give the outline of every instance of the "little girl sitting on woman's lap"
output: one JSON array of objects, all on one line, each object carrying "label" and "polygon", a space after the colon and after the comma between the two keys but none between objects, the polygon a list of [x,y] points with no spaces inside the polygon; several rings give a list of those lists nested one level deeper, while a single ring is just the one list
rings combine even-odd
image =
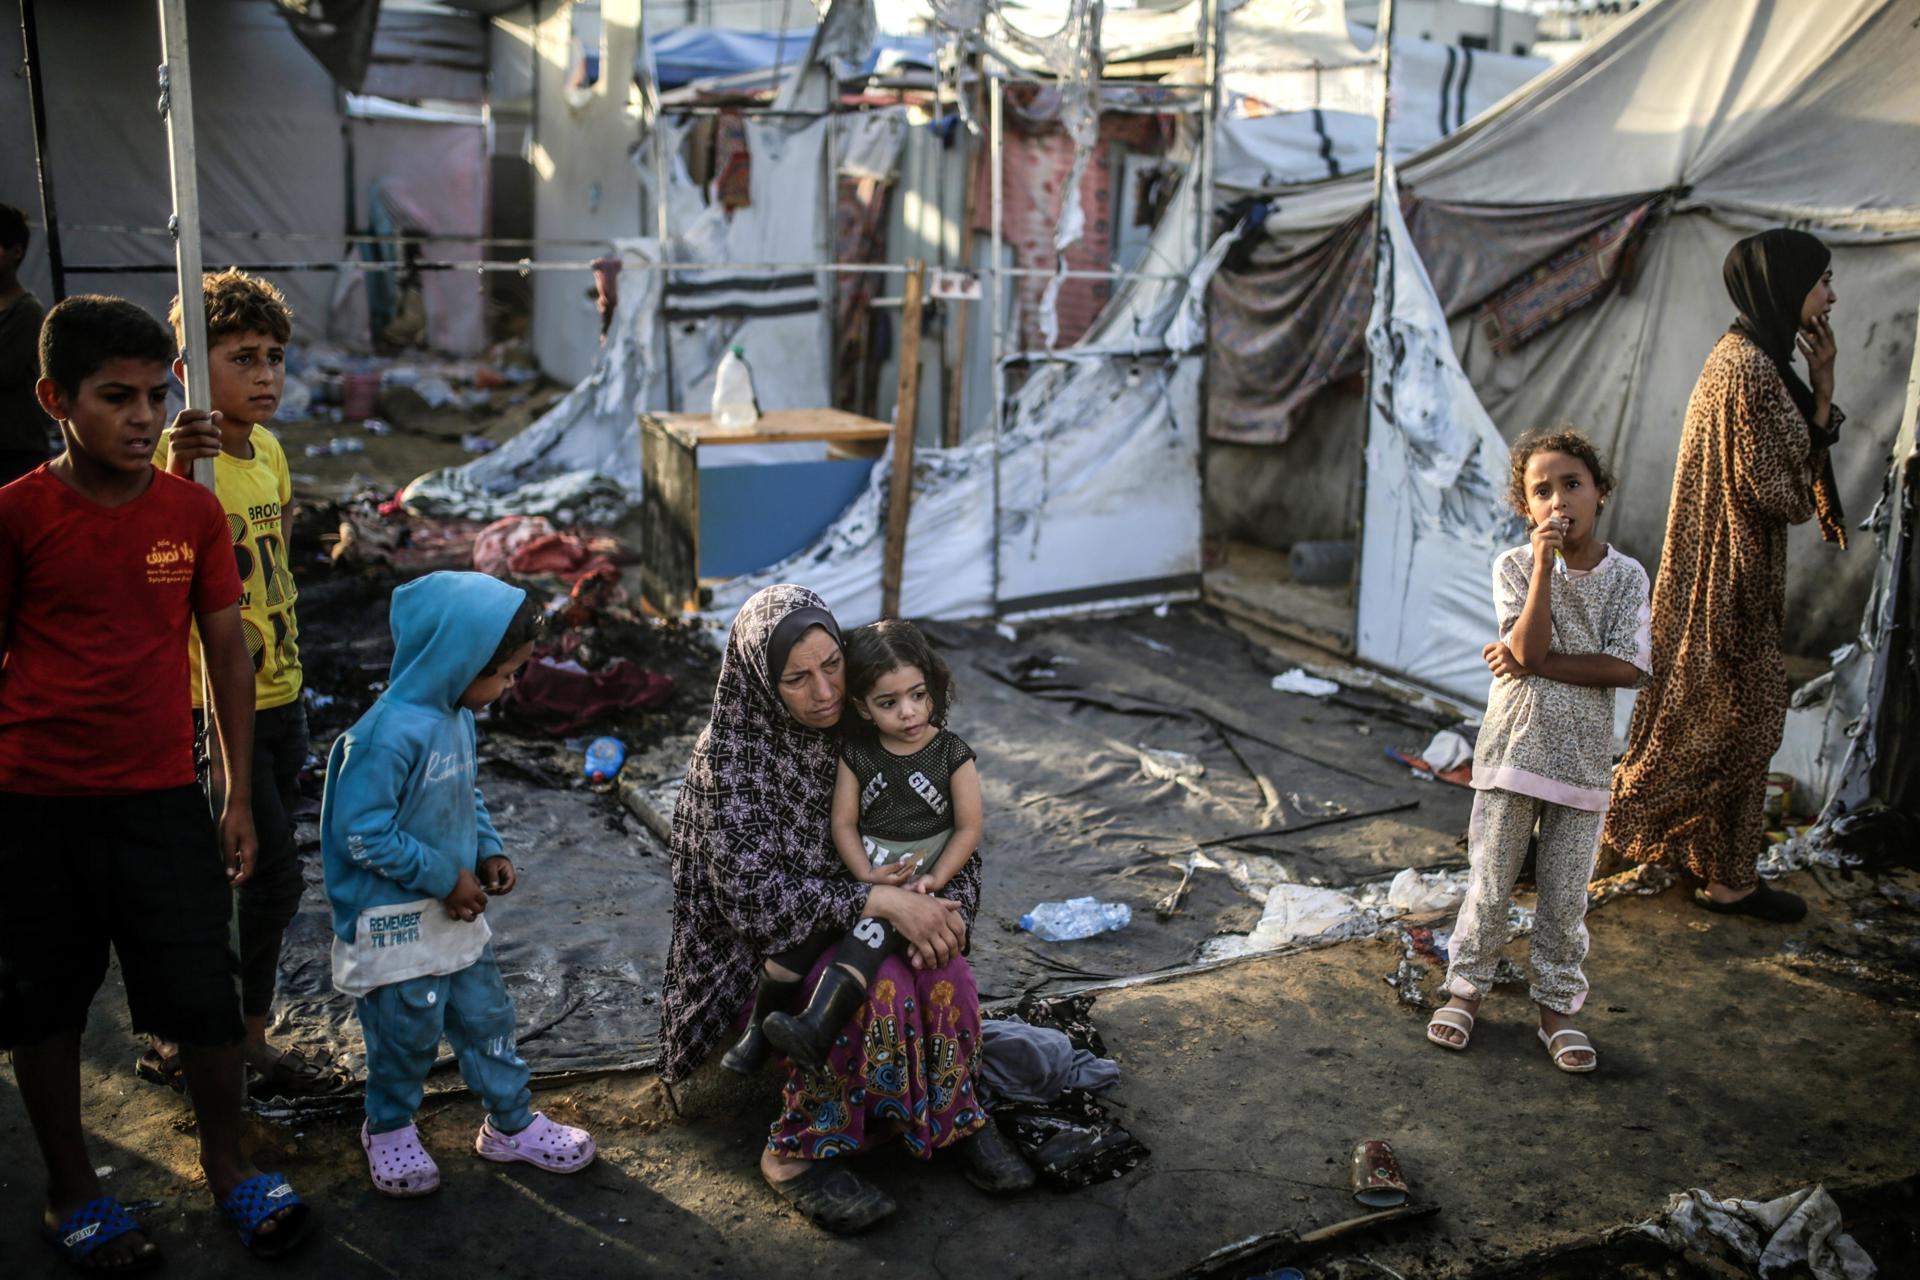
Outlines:
[{"label": "little girl sitting on woman's lap", "polygon": [[[890,619],[859,629],[847,638],[848,696],[856,716],[843,724],[844,739],[832,815],[832,832],[837,851],[853,878],[874,885],[903,885],[927,894],[942,891],[977,850],[983,825],[980,783],[972,749],[944,727],[954,697],[949,668],[911,623]],[[832,938],[816,939],[765,961],[749,1023],[740,1041],[723,1057],[723,1066],[744,1073],[760,1068],[770,1044],[806,1068],[823,1063],[884,959],[903,950],[905,942],[887,921],[865,917],[843,939],[802,1014],[781,1012]]]},{"label": "little girl sitting on woman's lap", "polygon": [[1539,833],[1536,869],[1537,904],[1531,944],[1532,998],[1540,1009],[1540,1035],[1555,1066],[1566,1072],[1592,1072],[1598,1063],[1589,1038],[1570,1026],[1589,989],[1581,967],[1587,953],[1586,897],[1607,807],[1613,750],[1614,689],[1636,686],[1650,668],[1649,586],[1643,567],[1596,537],[1597,522],[1614,482],[1591,443],[1577,430],[1528,433],[1513,447],[1509,499],[1530,526],[1530,544],[1507,550],[1495,560],[1493,582],[1499,637],[1482,652],[1495,677],[1476,747],[1472,783],[1476,791],[1469,832],[1470,884],[1452,938],[1446,988],[1452,999],[1432,1017],[1426,1035],[1443,1049],[1466,1049],[1480,1001],[1492,986],[1499,951],[1506,943],[1512,889],[1536,827]]}]

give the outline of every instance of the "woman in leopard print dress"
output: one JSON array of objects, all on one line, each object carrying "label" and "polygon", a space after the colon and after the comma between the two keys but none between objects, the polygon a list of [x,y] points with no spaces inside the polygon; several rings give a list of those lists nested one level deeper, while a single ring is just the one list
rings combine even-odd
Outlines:
[{"label": "woman in leopard print dress", "polygon": [[[1834,302],[1828,248],[1804,232],[1776,229],[1739,241],[1728,256],[1723,276],[1740,315],[1711,352],[1688,405],[1674,477],[1668,531],[1653,592],[1652,678],[1635,707],[1626,755],[1614,774],[1604,845],[1630,861],[1676,865],[1706,883],[1696,898],[1705,908],[1789,923],[1806,911],[1797,896],[1759,885],[1756,866],[1764,841],[1763,801],[1766,769],[1781,740],[1789,689],[1781,648],[1788,526],[1818,518],[1824,538],[1845,547],[1845,537],[1828,454],[1844,416],[1832,403],[1835,347],[1827,316]],[[1796,347],[1808,364],[1805,382],[1791,364]]]}]

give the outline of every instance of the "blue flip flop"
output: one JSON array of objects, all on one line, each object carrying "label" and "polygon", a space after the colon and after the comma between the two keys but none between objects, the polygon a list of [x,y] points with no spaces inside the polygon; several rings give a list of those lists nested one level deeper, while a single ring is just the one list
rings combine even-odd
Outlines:
[{"label": "blue flip flop", "polygon": [[107,1274],[123,1274],[150,1270],[162,1263],[162,1256],[156,1248],[137,1255],[129,1263],[119,1266],[95,1266],[87,1261],[99,1248],[131,1232],[145,1230],[115,1197],[103,1196],[88,1202],[61,1221],[57,1227],[43,1229],[42,1235],[77,1268]]},{"label": "blue flip flop", "polygon": [[[315,1214],[281,1173],[261,1173],[240,1183],[219,1205],[230,1225],[236,1229],[244,1246],[257,1258],[276,1258],[288,1254],[302,1242],[313,1225]],[[275,1230],[262,1235],[258,1229],[274,1215],[282,1215]]]}]

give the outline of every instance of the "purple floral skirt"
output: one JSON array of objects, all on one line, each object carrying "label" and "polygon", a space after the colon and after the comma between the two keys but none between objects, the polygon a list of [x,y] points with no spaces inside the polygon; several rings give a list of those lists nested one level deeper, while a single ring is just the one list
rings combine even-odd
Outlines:
[{"label": "purple floral skirt", "polygon": [[[824,1066],[812,1072],[790,1067],[780,1114],[769,1130],[768,1150],[784,1158],[823,1159],[870,1150],[897,1136],[915,1157],[925,1159],[983,1126],[987,1116],[974,1094],[981,1049],[979,997],[967,960],[957,957],[938,970],[917,971],[901,956],[885,960],[870,986],[867,1000],[840,1034]],[[830,947],[814,965],[805,988],[810,992],[834,954]]]}]

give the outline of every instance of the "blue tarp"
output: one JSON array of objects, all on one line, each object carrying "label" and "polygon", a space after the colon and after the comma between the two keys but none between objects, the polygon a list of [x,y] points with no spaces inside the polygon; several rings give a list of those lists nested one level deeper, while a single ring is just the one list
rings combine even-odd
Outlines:
[{"label": "blue tarp", "polygon": [[[672,89],[695,80],[800,64],[807,54],[815,29],[812,25],[779,32],[706,27],[683,27],[648,37],[661,88]],[[881,35],[863,66],[865,72],[887,71],[903,63],[932,66],[934,45],[931,37]]]}]

